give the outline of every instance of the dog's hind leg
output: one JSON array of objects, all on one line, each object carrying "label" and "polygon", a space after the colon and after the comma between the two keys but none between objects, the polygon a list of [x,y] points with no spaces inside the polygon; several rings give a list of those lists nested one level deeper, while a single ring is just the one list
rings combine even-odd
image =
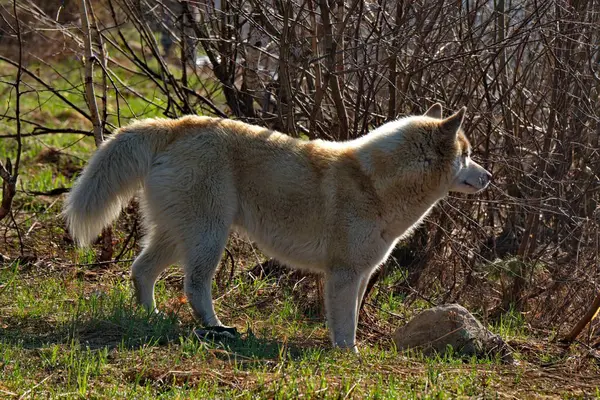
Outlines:
[{"label": "dog's hind leg", "polygon": [[357,307],[359,291],[361,284],[361,274],[352,269],[337,269],[327,273],[326,277],[325,298],[327,317],[332,342],[335,347],[348,348],[357,352],[355,341],[357,321]]},{"label": "dog's hind leg", "polygon": [[154,295],[154,291],[155,283],[160,273],[170,265],[177,262],[176,245],[169,240],[168,236],[164,232],[154,231],[147,240],[147,244],[141,253],[136,259],[132,266],[132,272],[131,276],[134,286],[138,303],[142,305],[149,311],[153,311],[156,309]]},{"label": "dog's hind leg", "polygon": [[[211,289],[213,277],[220,261],[237,208],[236,200],[237,196],[226,157],[209,140],[199,137],[193,141],[183,142],[155,161],[153,170],[147,180],[148,204],[164,225],[169,227],[169,232],[177,242],[184,272],[184,291],[195,316],[206,327],[218,327],[222,326],[214,311]],[[201,146],[202,150],[202,157],[193,151],[190,146]]]},{"label": "dog's hind leg", "polygon": [[195,237],[189,239],[196,239],[191,243],[186,243],[186,250],[184,270],[185,270],[184,289],[190,305],[195,315],[205,327],[219,327],[223,325],[215,313],[212,298],[212,281],[224,250],[230,227],[226,224],[217,222],[213,220],[195,224]]}]

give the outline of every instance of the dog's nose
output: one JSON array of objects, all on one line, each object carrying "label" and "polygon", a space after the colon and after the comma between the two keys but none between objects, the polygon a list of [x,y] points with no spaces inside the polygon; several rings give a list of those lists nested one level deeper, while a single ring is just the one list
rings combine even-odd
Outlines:
[{"label": "dog's nose", "polygon": [[488,185],[490,183],[492,176],[492,174],[486,170],[484,170],[485,172],[485,174],[481,177],[482,183],[484,187]]}]

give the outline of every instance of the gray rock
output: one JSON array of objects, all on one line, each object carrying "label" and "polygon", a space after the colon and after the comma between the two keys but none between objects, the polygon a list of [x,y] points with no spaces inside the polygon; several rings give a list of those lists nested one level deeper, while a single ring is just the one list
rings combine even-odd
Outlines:
[{"label": "gray rock", "polygon": [[457,304],[449,304],[428,309],[420,313],[405,325],[397,329],[392,338],[399,350],[412,349],[418,349],[428,356],[438,353],[443,355],[452,347],[454,354],[467,357],[475,356],[480,357],[499,355],[504,362],[513,363],[512,352],[509,346],[499,337],[488,330],[465,308]]}]

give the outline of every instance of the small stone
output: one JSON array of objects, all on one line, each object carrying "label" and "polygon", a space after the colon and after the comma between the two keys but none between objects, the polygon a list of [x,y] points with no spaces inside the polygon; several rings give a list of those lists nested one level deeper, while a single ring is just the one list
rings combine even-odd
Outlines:
[{"label": "small stone", "polygon": [[397,329],[392,338],[399,350],[416,349],[422,351],[424,355],[430,356],[436,353],[444,355],[452,347],[454,354],[466,357],[482,357],[499,355],[503,362],[513,363],[512,352],[509,346],[497,335],[495,335],[487,329],[465,308],[457,304],[450,304],[431,308],[420,313],[405,325]]}]

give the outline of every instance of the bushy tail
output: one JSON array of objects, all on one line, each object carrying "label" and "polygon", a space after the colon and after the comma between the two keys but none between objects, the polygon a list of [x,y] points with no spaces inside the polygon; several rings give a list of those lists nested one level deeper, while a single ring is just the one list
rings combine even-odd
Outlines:
[{"label": "bushy tail", "polygon": [[121,210],[133,196],[149,172],[156,149],[156,143],[152,143],[156,136],[156,126],[145,126],[143,121],[123,129],[112,138],[108,140],[96,151],[69,193],[63,211],[69,231],[78,244],[82,246],[88,245],[99,235],[103,228],[117,218]]}]

